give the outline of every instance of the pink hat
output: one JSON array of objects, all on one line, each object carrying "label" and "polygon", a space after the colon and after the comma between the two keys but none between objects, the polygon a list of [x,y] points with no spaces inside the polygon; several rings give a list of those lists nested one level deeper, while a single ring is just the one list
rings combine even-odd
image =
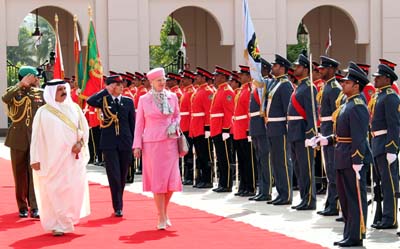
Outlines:
[{"label": "pink hat", "polygon": [[149,81],[151,81],[155,79],[160,78],[160,77],[165,78],[165,73],[164,68],[155,68],[151,70],[147,73],[147,77]]}]

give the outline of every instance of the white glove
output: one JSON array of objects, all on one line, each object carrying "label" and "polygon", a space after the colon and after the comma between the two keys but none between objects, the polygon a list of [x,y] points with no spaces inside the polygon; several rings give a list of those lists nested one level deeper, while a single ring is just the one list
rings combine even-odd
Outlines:
[{"label": "white glove", "polygon": [[317,144],[319,143],[321,146],[325,146],[328,145],[328,141],[327,137],[321,136],[321,135],[317,137],[315,141],[316,145]]},{"label": "white glove", "polygon": [[230,136],[230,134],[228,133],[222,133],[222,137],[223,141],[227,140]]},{"label": "white glove", "polygon": [[252,142],[252,140],[251,136],[247,136],[247,138],[248,142]]},{"label": "white glove", "polygon": [[362,169],[363,165],[364,164],[353,164],[352,166],[358,180],[360,180],[360,176],[359,171]]},{"label": "white glove", "polygon": [[316,147],[316,143],[315,146],[314,145],[316,138],[317,137],[314,137],[310,139],[306,139],[305,142],[305,147],[313,147],[313,148]]},{"label": "white glove", "polygon": [[397,158],[396,154],[392,153],[388,153],[386,154],[386,158],[387,160],[389,165],[391,165]]},{"label": "white glove", "polygon": [[205,131],[205,137],[207,140],[210,136],[210,131]]}]

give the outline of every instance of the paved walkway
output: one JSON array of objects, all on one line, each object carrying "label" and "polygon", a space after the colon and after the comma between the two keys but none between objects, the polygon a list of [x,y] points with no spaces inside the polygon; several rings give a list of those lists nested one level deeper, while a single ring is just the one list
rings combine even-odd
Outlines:
[{"label": "paved walkway", "polygon": [[[331,248],[339,248],[333,246],[333,242],[342,239],[343,223],[335,222],[335,217],[323,217],[316,214],[316,211],[294,211],[288,206],[278,206],[268,205],[264,202],[253,202],[249,201],[244,197],[236,197],[231,193],[216,194],[209,189],[196,189],[186,185],[183,192],[175,194],[172,199],[172,202],[236,220],[244,222],[260,228],[284,234],[288,236],[319,244]],[[370,205],[368,213],[367,232],[367,238],[364,242],[364,248],[391,249],[395,249],[400,248],[400,239],[396,234],[396,230],[377,230],[370,228],[372,214]],[[104,168],[92,165],[88,165],[88,176],[90,181],[106,185],[108,184]],[[135,182],[127,185],[126,190],[152,197],[151,193],[142,193],[141,176],[135,176]],[[4,139],[0,137],[0,157],[9,159],[9,153],[8,148],[3,145]],[[318,196],[317,210],[321,210],[324,202],[323,196]],[[297,190],[294,193],[294,204],[299,203],[299,194]],[[133,206],[125,205],[124,213],[129,212],[130,209],[134,210],[134,204],[129,204]]]}]

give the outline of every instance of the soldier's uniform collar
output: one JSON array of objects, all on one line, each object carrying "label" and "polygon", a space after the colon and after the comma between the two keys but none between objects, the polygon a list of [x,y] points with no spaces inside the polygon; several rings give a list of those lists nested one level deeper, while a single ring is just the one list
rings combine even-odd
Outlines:
[{"label": "soldier's uniform collar", "polygon": [[391,88],[391,85],[387,85],[379,88],[377,89],[381,92],[386,89],[389,88]]},{"label": "soldier's uniform collar", "polygon": [[347,98],[346,101],[347,102],[355,98],[360,96],[360,93],[356,93],[358,94],[355,94]]}]

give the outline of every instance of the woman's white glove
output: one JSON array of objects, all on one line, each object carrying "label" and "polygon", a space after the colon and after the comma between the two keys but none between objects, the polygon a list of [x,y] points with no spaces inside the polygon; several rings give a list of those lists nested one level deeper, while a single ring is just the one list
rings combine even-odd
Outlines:
[{"label": "woman's white glove", "polygon": [[353,164],[352,166],[358,180],[360,180],[360,176],[359,171],[362,169],[363,165],[364,164]]},{"label": "woman's white glove", "polygon": [[396,154],[392,153],[388,153],[386,154],[386,158],[387,160],[389,165],[391,165],[397,158]]}]

